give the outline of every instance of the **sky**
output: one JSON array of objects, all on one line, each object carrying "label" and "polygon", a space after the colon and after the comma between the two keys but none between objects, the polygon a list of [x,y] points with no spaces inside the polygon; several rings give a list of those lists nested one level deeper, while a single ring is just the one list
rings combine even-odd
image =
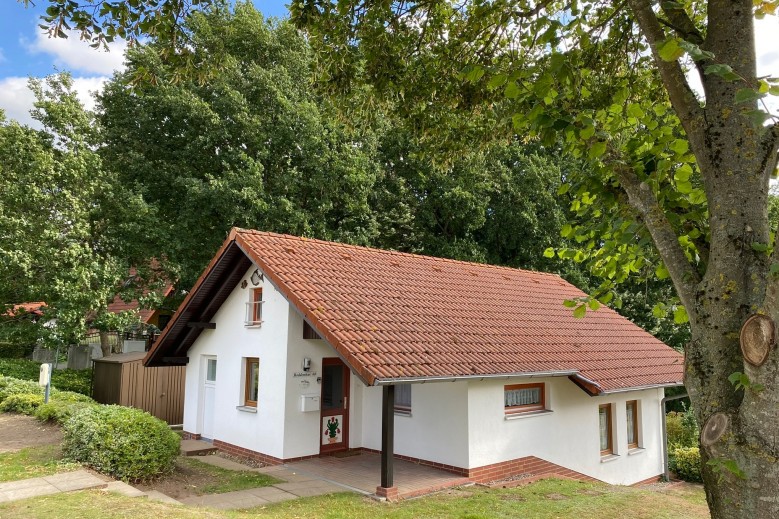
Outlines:
[{"label": "sky", "polygon": [[[113,44],[110,52],[96,51],[73,35],[67,39],[49,38],[38,26],[40,14],[47,4],[46,0],[35,0],[37,6],[25,8],[20,1],[3,0],[0,9],[0,109],[4,110],[7,118],[35,125],[29,114],[34,99],[27,86],[28,76],[40,77],[60,71],[69,71],[74,78],[76,88],[83,103],[89,108],[94,105],[91,94],[96,90],[117,70],[122,68],[124,45],[121,41]],[[757,22],[756,39],[758,54],[758,75],[779,76],[779,17],[768,17],[764,20]],[[253,0],[258,9],[268,16],[284,17],[287,13],[286,0]],[[779,112],[779,100],[773,98],[770,108],[773,112]],[[694,76],[690,81],[694,88],[701,84]]]}]

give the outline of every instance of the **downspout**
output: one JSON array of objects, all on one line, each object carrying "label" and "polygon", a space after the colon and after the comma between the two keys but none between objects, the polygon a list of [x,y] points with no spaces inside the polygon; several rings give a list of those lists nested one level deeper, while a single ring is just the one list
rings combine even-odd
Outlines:
[{"label": "downspout", "polygon": [[662,427],[662,442],[663,458],[664,480],[666,482],[670,481],[669,464],[668,456],[667,435],[666,404],[666,402],[683,398],[687,398],[689,395],[685,391],[685,393],[678,395],[664,397],[661,401]]}]

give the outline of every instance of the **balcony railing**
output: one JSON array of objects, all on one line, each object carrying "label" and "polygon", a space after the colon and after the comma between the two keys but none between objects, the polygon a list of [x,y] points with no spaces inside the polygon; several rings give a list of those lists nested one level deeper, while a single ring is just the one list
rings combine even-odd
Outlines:
[{"label": "balcony railing", "polygon": [[252,302],[247,302],[246,305],[245,326],[259,326],[263,323],[262,316],[262,306],[265,301],[256,301]]}]

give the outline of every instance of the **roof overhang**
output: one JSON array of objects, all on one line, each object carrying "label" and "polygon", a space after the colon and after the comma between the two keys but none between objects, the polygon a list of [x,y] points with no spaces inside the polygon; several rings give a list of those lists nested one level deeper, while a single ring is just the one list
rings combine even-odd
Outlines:
[{"label": "roof overhang", "polygon": [[575,370],[565,370],[563,371],[533,372],[499,373],[491,374],[441,376],[427,377],[384,378],[375,380],[373,385],[378,386],[382,386],[411,383],[415,384],[433,382],[453,382],[463,380],[505,379],[514,378],[530,378],[553,377],[571,376],[579,373]]}]

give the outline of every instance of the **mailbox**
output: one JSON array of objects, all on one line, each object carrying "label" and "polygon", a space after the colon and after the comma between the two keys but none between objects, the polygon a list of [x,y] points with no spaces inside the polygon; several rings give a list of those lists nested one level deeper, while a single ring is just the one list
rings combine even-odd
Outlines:
[{"label": "mailbox", "polygon": [[301,411],[305,412],[320,411],[320,395],[301,395]]},{"label": "mailbox", "polygon": [[47,363],[40,364],[39,381],[39,386],[44,387],[48,385],[50,377],[50,371],[51,365]]}]

